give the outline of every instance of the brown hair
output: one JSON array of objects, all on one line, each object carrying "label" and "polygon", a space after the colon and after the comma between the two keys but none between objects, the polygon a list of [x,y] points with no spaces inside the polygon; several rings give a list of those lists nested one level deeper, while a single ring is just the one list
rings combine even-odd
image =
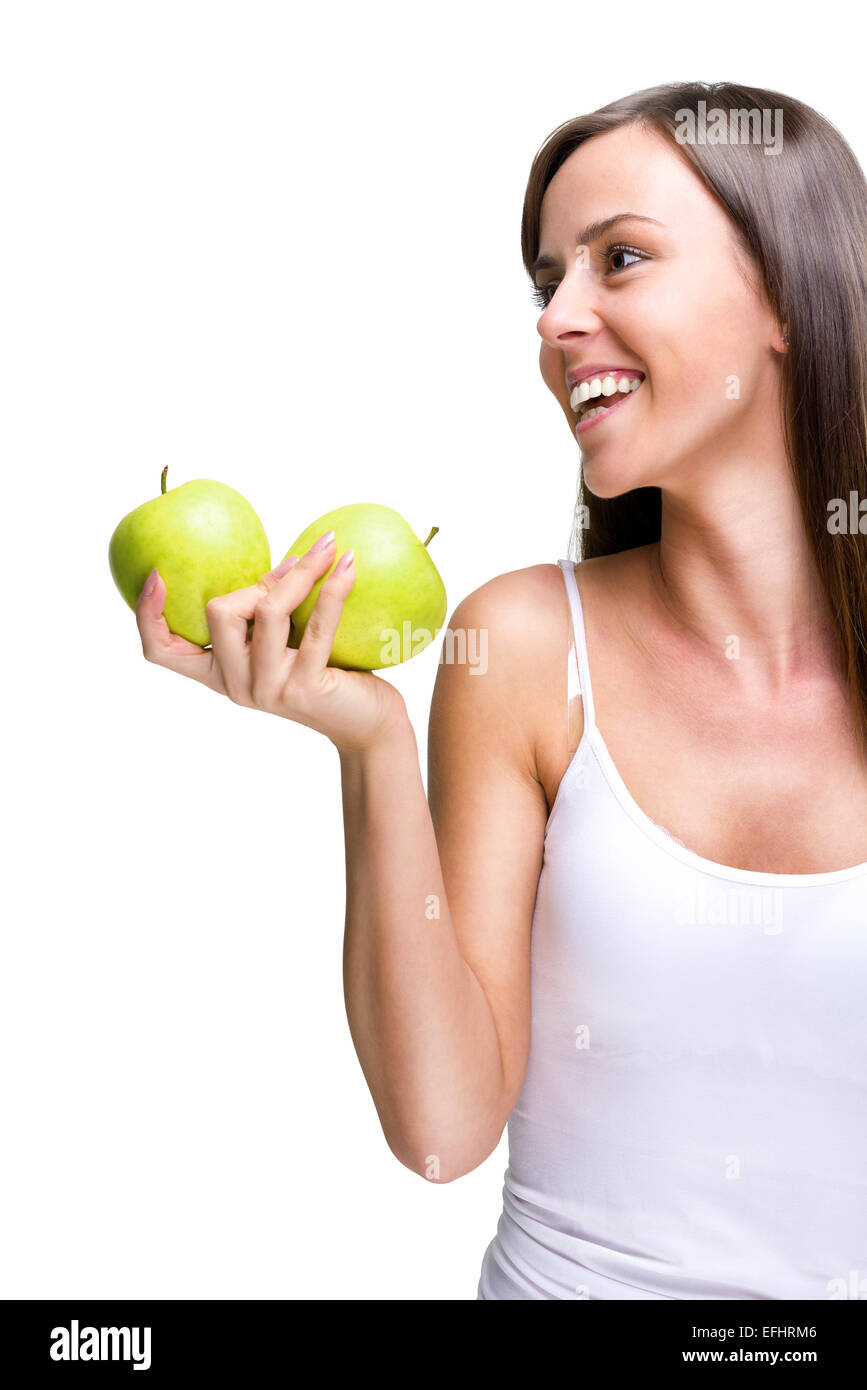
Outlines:
[{"label": "brown hair", "polygon": [[[787,452],[811,549],[830,607],[855,716],[856,731],[867,750],[867,534],[832,534],[827,526],[832,499],[867,498],[867,183],[853,152],[836,127],[809,106],[775,91],[726,83],[667,84],[638,92],[558,126],[535,155],[525,193],[522,222],[522,257],[529,276],[539,251],[540,208],[546,187],[567,157],[587,139],[631,123],[655,130],[668,139],[729,213],[740,245],[759,272],[768,303],[788,335],[789,349],[781,361],[781,402]],[[659,487],[638,488],[614,498],[596,498],[581,479],[578,500],[590,525],[572,530],[574,559],[611,554],[656,541],[660,538],[661,494]],[[780,151],[768,157],[760,143],[681,143],[675,138],[685,110],[696,113],[699,101],[745,122],[747,109],[782,112],[784,137]]]}]

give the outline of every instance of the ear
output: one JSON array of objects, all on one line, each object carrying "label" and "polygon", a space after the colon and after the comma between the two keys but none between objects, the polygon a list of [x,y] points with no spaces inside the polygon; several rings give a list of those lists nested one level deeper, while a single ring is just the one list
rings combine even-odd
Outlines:
[{"label": "ear", "polygon": [[788,325],[783,325],[781,330],[778,329],[774,334],[771,340],[771,344],[772,348],[781,354],[787,353],[789,349],[789,340]]}]

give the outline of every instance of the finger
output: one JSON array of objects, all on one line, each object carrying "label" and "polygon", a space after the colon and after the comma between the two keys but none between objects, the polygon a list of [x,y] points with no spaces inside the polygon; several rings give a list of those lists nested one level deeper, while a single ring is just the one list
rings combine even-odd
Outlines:
[{"label": "finger", "polygon": [[259,583],[269,591],[277,587],[279,582],[299,561],[300,557],[296,555],[289,555],[277,566],[262,576]]},{"label": "finger", "polygon": [[[331,561],[333,533],[330,542],[323,545],[324,537],[303,558],[289,573],[284,572],[290,568],[285,561],[273,571],[268,571],[253,585],[212,598],[206,606],[206,615],[216,662],[219,667],[226,692],[233,702],[249,706],[255,706],[251,685],[252,641],[247,642],[251,620],[255,631],[257,613],[261,605],[274,594],[280,594],[279,605],[288,604],[289,611],[299,604]],[[269,616],[267,607],[263,613],[265,627]],[[284,571],[282,579],[277,577],[280,571]]]},{"label": "finger", "polygon": [[330,575],[324,580],[300,642],[293,672],[300,678],[310,678],[321,673],[328,664],[334,639],[346,599],[355,582],[356,572],[353,551],[345,551]]},{"label": "finger", "polygon": [[219,669],[226,694],[235,703],[249,706],[253,703],[250,692],[248,631],[258,602],[267,591],[262,579],[258,583],[209,599],[205,609],[215,663]]},{"label": "finger", "polygon": [[[281,695],[297,656],[296,651],[288,647],[292,613],[310,593],[315,584],[327,571],[333,562],[335,539],[332,531],[322,536],[301,558],[289,556],[269,575],[263,576],[269,590],[257,603],[250,646],[250,689],[256,705],[266,707]],[[273,576],[278,576],[275,583],[270,582]]]},{"label": "finger", "polygon": [[305,572],[299,584],[286,589],[290,556],[275,569],[265,573],[255,584],[212,598],[205,607],[213,649],[227,694],[236,703],[251,706],[255,705],[252,689],[252,640],[248,641],[251,623],[254,634],[260,618],[263,628],[272,630],[274,609],[268,598],[278,591],[277,611],[288,602],[284,648],[288,639],[289,623],[288,612],[300,603],[331,558],[328,554],[311,552],[297,567]]},{"label": "finger", "polygon": [[136,604],[135,615],[144,655],[147,660],[199,681],[214,689],[222,691],[222,684],[218,672],[214,671],[212,653],[169,630],[163,611],[167,591],[165,582],[155,569],[145,582]]},{"label": "finger", "polygon": [[[250,638],[249,662],[250,672],[250,690],[254,703],[260,708],[267,708],[272,700],[285,686],[294,653],[289,653],[288,644],[291,621],[291,611],[303,598],[303,592],[281,582],[300,561],[299,555],[290,555],[259,581],[267,591],[257,602]],[[308,587],[312,587],[313,577],[311,572]]]}]

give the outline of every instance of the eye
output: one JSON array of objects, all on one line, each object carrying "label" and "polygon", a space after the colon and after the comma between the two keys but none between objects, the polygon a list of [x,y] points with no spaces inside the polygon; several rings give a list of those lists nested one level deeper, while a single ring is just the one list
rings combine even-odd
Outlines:
[{"label": "eye", "polygon": [[[623,257],[632,256],[634,259],[618,266],[612,267],[607,273],[611,275],[616,275],[621,273],[632,265],[646,259],[645,254],[628,245],[617,243],[607,246],[602,257],[608,263],[614,256]],[[548,306],[557,288],[557,284],[552,282],[543,286],[531,286],[531,296],[539,308],[544,311]]]},{"label": "eye", "polygon": [[616,274],[628,269],[630,265],[645,258],[642,253],[638,251],[634,248],[623,244],[614,244],[606,248],[605,254],[605,261],[610,261],[613,256],[634,256],[636,260],[613,268],[610,273]]}]

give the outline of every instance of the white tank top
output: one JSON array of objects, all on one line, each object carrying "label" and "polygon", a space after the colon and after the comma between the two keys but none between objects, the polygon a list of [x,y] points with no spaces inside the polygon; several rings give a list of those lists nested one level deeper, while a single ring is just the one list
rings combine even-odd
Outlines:
[{"label": "white tank top", "polygon": [[581,601],[571,561],[561,560],[572,613],[577,669],[570,659],[570,705],[576,677],[583,697],[584,731],[547,820],[531,937],[531,1038],[525,1082],[508,1124],[509,1157],[498,1229],[484,1256],[477,1299],[867,1299],[867,864],[816,874],[760,873],[724,866],[693,853],[640,810],[619,775],[595,722]]}]

